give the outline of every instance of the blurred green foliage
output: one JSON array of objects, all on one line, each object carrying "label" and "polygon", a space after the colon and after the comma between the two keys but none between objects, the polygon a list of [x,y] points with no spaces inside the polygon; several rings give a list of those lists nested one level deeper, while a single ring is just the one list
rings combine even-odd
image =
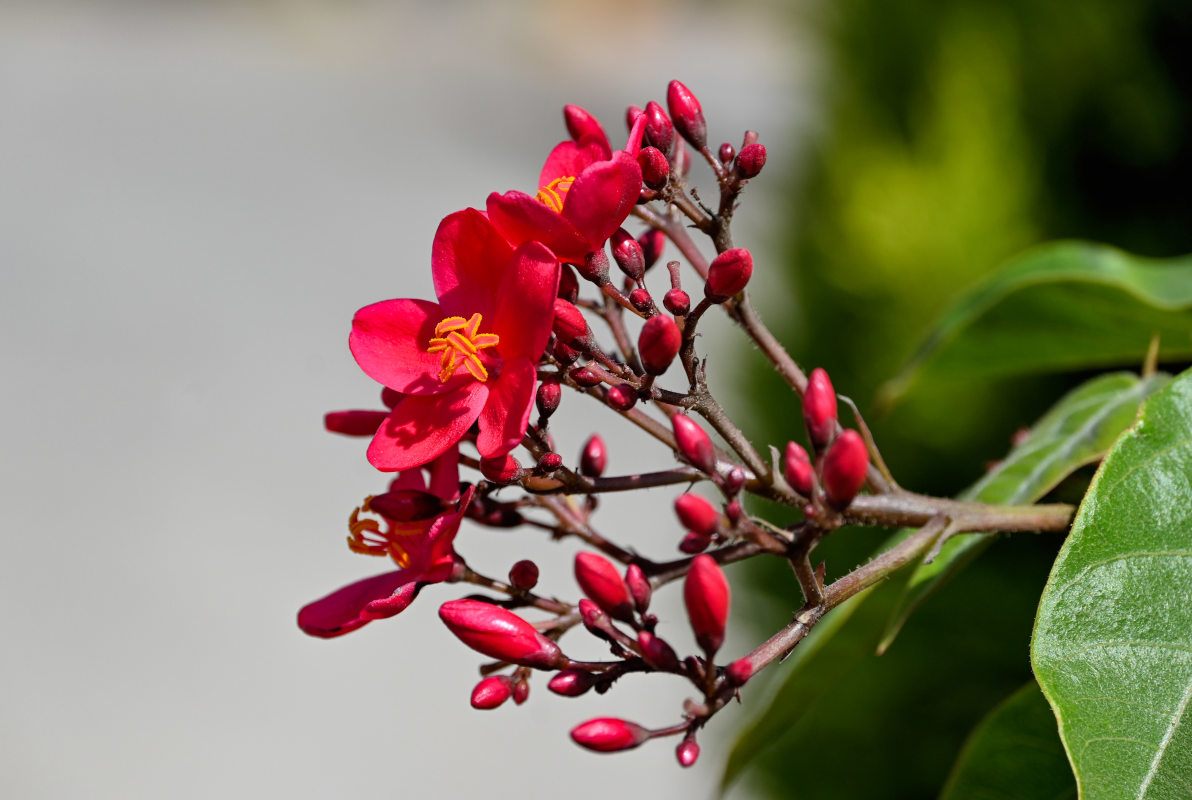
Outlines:
[{"label": "blurred green foliage", "polygon": [[[1033,243],[1071,237],[1105,242],[1142,255],[1169,256],[1192,251],[1192,5],[1177,0],[981,1],[973,0],[838,0],[813,12],[826,52],[825,117],[794,190],[800,210],[790,233],[789,296],[773,291],[762,312],[802,365],[828,368],[838,391],[856,399],[900,482],[916,490],[951,495],[980,476],[986,462],[1006,454],[1012,431],[1037,419],[1082,374],[967,384],[921,392],[879,415],[873,405],[875,390],[904,364],[947,304],[998,264]],[[1059,540],[1020,538],[997,545],[916,615],[886,657],[867,656],[839,680],[798,725],[758,756],[749,778],[753,786],[783,798],[926,797],[937,794],[969,729],[1030,674],[1027,651],[1030,623]],[[801,436],[798,413],[774,413],[793,404],[773,372],[761,367],[751,375],[751,436],[777,444]],[[756,619],[771,623],[800,602],[788,570],[754,569]],[[863,560],[880,537],[842,530],[818,549],[832,578]]]}]

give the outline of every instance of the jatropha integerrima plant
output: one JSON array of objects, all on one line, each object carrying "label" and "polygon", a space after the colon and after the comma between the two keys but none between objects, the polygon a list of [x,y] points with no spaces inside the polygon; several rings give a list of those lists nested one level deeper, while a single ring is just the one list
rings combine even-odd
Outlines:
[{"label": "jatropha integerrima plant", "polygon": [[[731,222],[747,182],[762,173],[767,153],[754,131],[712,150],[702,106],[691,91],[675,80],[662,104],[629,108],[627,142],[615,152],[600,122],[578,106],[563,110],[569,138],[549,152],[534,195],[516,191],[490,194],[484,212],[470,207],[445,217],[435,236],[430,260],[437,300],[387,299],[357,311],[348,344],[361,369],[384,386],[382,410],[332,412],[325,417],[328,431],[371,438],[367,460],[381,472],[397,473],[385,493],[367,498],[350,516],[348,543],[355,552],[392,558],[398,568],[336,590],[300,610],[297,624],[309,635],[331,638],[403,611],[426,586],[464,582],[481,591],[443,603],[439,616],[456,638],[488,658],[470,701],[479,710],[525,701],[535,672],[552,692],[565,697],[607,691],[621,679],[659,672],[690,683],[695,694],[672,723],[655,728],[611,717],[588,720],[571,731],[574,741],[595,751],[618,751],[674,735],[679,764],[690,766],[700,753],[696,735],[760,670],[784,657],[831,609],[931,550],[956,531],[1060,530],[1070,522],[1070,506],[1000,507],[935,498],[904,491],[890,477],[862,420],[845,428],[833,383],[821,368],[807,375],[764,326],[747,294],[755,259],[733,241]],[[792,442],[761,450],[735,424],[708,385],[712,370],[696,348],[700,319],[713,308],[725,313],[770,361],[801,402],[809,447]],[[586,544],[573,566],[581,597],[564,600],[535,593],[540,569],[522,554],[511,554],[507,580],[478,573],[453,548],[463,520],[497,529],[526,525]],[[724,652],[731,593],[722,565],[757,557],[788,560],[803,603],[792,621],[749,652]],[[659,560],[640,554],[638,541],[615,542],[597,529],[594,496],[661,486],[689,487],[703,483],[720,495],[718,503],[686,492],[675,501],[677,557]],[[606,442],[594,431],[572,465],[556,451],[551,428],[559,411],[581,411],[581,402],[606,404],[676,457],[674,468],[608,476]],[[868,563],[829,584],[810,558],[818,542],[846,523],[919,529]],[[679,582],[697,652],[681,652],[649,608],[653,593]],[[751,515],[745,496],[761,497],[797,508],[802,521],[780,528]],[[709,207],[686,181],[693,156],[708,162],[720,199]],[[604,661],[579,660],[568,655],[567,639],[591,635],[610,653]],[[717,255],[709,262],[692,240],[692,230],[709,238]],[[688,263],[671,260],[657,268],[669,246]]]}]

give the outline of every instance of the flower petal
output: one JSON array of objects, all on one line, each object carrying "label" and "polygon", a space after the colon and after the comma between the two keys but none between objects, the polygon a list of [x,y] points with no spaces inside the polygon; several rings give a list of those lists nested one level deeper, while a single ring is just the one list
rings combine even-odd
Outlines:
[{"label": "flower petal", "polygon": [[368,461],[380,471],[402,471],[427,464],[444,453],[461,439],[479,415],[489,394],[489,385],[475,381],[469,381],[454,391],[436,396],[409,395],[396,405],[387,421],[379,428],[368,449]]},{"label": "flower petal", "polygon": [[599,161],[608,160],[611,156],[611,151],[607,143],[592,137],[584,137],[580,143],[570,140],[559,143],[548,156],[541,171],[538,183],[540,188],[547,186],[552,182],[563,177],[576,178],[590,165]]},{"label": "flower petal", "polygon": [[408,570],[399,570],[370,577],[343,587],[320,599],[305,606],[299,611],[297,621],[301,630],[309,635],[324,638],[331,638],[346,634],[366,624],[375,617],[365,616],[364,611],[366,606],[375,601],[387,599],[408,585],[412,591],[415,582],[420,576],[415,572]]},{"label": "flower petal", "polygon": [[488,196],[487,205],[489,217],[510,244],[517,246],[533,241],[539,241],[551,250],[560,260],[581,263],[591,248],[579,229],[569,221],[534,198],[522,192],[511,191],[504,194],[493,193]]},{"label": "flower petal", "polygon": [[536,386],[536,371],[533,363],[528,359],[519,359],[506,362],[502,373],[492,386],[487,401],[479,417],[480,432],[477,441],[477,447],[482,458],[492,458],[504,455],[518,445],[525,435],[533,405]]},{"label": "flower petal", "polygon": [[580,175],[567,193],[562,212],[562,216],[573,223],[582,233],[588,242],[590,250],[598,249],[621,226],[636,204],[642,189],[641,170],[635,159],[624,151],[618,151],[608,160],[592,165]]},{"label": "flower petal", "polygon": [[447,316],[461,316],[466,318],[478,312],[487,320],[492,312],[500,274],[496,266],[507,262],[513,249],[481,211],[469,208],[450,215],[443,219],[436,232],[432,248],[432,272],[436,293]]},{"label": "flower petal", "polygon": [[428,491],[444,500],[453,500],[459,496],[460,487],[459,470],[459,451],[457,445],[453,445],[430,465],[430,476],[428,484]]},{"label": "flower petal", "polygon": [[430,395],[450,390],[452,383],[445,384],[439,380],[441,356],[426,351],[436,325],[446,316],[438,304],[418,299],[395,299],[372,304],[359,310],[353,320],[349,343],[352,354],[364,372],[390,389],[409,394]]},{"label": "flower petal", "polygon": [[491,329],[501,337],[497,350],[505,360],[525,358],[535,362],[541,357],[550,335],[554,316],[554,301],[558,291],[561,269],[553,253],[537,241],[520,246],[504,270],[497,296],[497,308]]}]

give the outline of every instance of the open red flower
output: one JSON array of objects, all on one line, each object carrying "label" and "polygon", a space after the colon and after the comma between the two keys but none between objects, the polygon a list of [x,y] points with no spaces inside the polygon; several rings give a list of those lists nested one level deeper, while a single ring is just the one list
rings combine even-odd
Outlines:
[{"label": "open red flower", "polygon": [[537,383],[535,366],[549,340],[560,273],[558,259],[540,243],[530,241],[514,249],[481,212],[469,208],[444,218],[436,233],[432,253],[432,272],[439,303],[412,299],[387,300],[357,311],[349,341],[353,356],[368,375],[403,396],[377,431],[368,449],[369,462],[382,471],[401,471],[430,462],[462,439],[474,422],[479,421],[478,450],[483,458],[502,457],[521,442],[529,422]]},{"label": "open red flower", "polygon": [[645,122],[644,117],[634,125],[625,149],[612,153],[604,136],[581,134],[578,139],[561,142],[550,153],[541,172],[536,197],[517,191],[491,194],[487,201],[488,216],[513,245],[540,240],[563,261],[581,263],[589,253],[599,251],[625,220],[637,202],[642,188],[642,174],[637,158]]},{"label": "open red flower", "polygon": [[[307,634],[322,638],[333,638],[353,631],[373,620],[394,616],[410,605],[423,586],[444,581],[450,576],[456,560],[453,542],[472,495],[471,487],[461,498],[459,491],[458,450],[453,447],[428,466],[429,483],[420,469],[405,471],[391,482],[388,493],[370,498],[351,514],[348,542],[352,551],[391,558],[402,568],[357,581],[303,607],[298,614],[298,625]],[[382,511],[399,505],[422,508],[448,507],[446,511],[431,510],[427,515],[399,513],[392,519]],[[374,513],[381,521],[361,516],[362,512]]]}]

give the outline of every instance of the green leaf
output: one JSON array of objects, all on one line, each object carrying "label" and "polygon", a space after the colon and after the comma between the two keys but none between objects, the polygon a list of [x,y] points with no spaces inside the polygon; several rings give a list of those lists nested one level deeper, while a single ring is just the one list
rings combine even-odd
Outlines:
[{"label": "green leaf", "polygon": [[[1025,504],[1038,500],[1074,471],[1101,458],[1117,438],[1135,419],[1141,403],[1170,380],[1170,376],[1159,373],[1144,379],[1130,373],[1115,373],[1097,377],[1069,392],[1037,423],[1001,464],[962,494],[961,498],[1001,504]],[[913,611],[945,581],[963,569],[994,540],[989,534],[961,534],[949,539],[931,564],[920,564],[912,573],[904,593],[892,611],[886,631],[878,647],[879,654],[889,647]]]},{"label": "green leaf", "polygon": [[1107,246],[1078,242],[1062,242],[1037,247],[1007,263],[981,286],[954,305],[904,369],[880,389],[879,401],[888,405],[899,400],[915,383],[963,380],[1140,363],[1153,334],[1160,335],[1161,357],[1175,360],[1192,358],[1192,256],[1168,259],[1150,259],[1131,255]]},{"label": "green leaf", "polygon": [[1192,373],[1182,374],[1146,403],[1137,422],[1115,445],[1096,474],[1042,594],[1032,641],[1032,662],[1036,676],[1059,721],[1060,732],[1085,800],[1161,800],[1192,797]]},{"label": "green leaf", "polygon": [[1036,682],[1032,680],[996,707],[971,733],[940,796],[940,800],[1060,800],[1077,797],[1076,784],[1056,730],[1055,719]]}]

